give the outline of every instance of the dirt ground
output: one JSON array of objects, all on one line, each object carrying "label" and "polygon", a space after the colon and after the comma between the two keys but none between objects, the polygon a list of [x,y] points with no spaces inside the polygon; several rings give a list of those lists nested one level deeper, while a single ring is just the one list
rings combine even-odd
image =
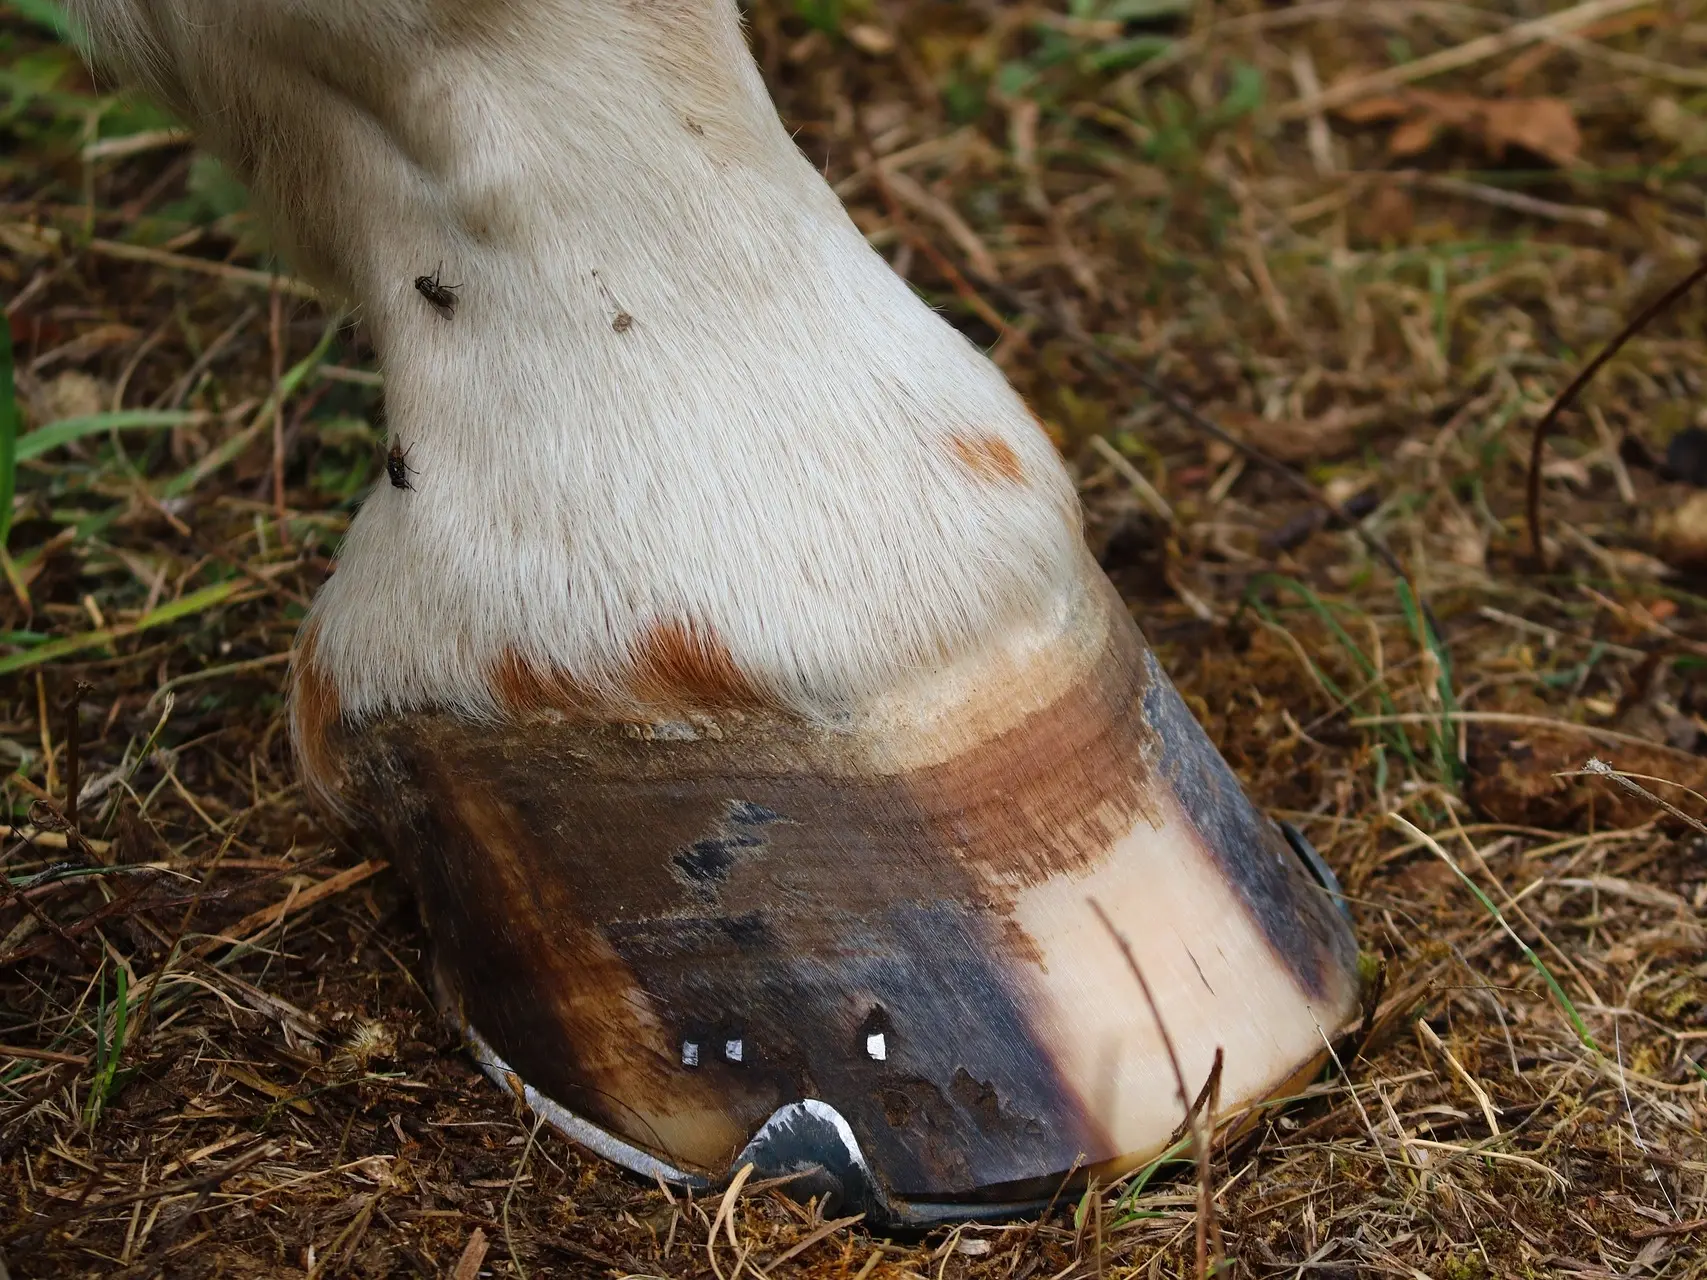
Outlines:
[{"label": "dirt ground", "polygon": [[[1212,1156],[1215,1264],[1239,1275],[1681,1277],[1707,1273],[1707,504],[1707,285],[1663,313],[1603,368],[1548,442],[1540,480],[1544,557],[1532,555],[1524,492],[1535,423],[1578,368],[1707,250],[1707,3],[1533,0],[1075,0],[1044,5],[756,0],[750,36],[787,121],[879,250],[1005,367],[1050,426],[1081,482],[1095,547],[1193,707],[1263,806],[1303,828],[1338,872],[1386,980],[1372,1036],[1303,1098]],[[292,632],[365,488],[381,476],[380,381],[360,329],[329,318],[267,252],[241,191],[152,108],[101,91],[54,34],[46,0],[0,3],[0,284],[15,352],[16,496],[0,570],[0,742],[6,773],[0,940],[0,1276],[599,1276],[977,1280],[1196,1275],[1198,1188],[1190,1165],[1064,1201],[1041,1221],[887,1241],[759,1189],[732,1206],[668,1197],[549,1133],[479,1075],[423,994],[425,942],[394,873],[339,846],[305,805],[278,713]],[[1411,584],[1280,471],[1189,424],[1143,382],[1148,376],[1324,493],[1399,558]]]}]

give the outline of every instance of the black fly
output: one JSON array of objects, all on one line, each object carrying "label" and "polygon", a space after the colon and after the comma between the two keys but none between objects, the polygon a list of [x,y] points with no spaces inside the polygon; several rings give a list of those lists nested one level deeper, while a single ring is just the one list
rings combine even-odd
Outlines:
[{"label": "black fly", "polygon": [[408,477],[417,470],[407,464],[407,458],[412,449],[405,451],[400,442],[394,442],[386,458],[386,470],[393,488],[411,490],[415,489]]},{"label": "black fly", "polygon": [[452,317],[458,300],[456,292],[462,285],[448,285],[441,282],[442,263],[432,276],[421,275],[415,278],[414,286],[442,316],[448,319]]}]

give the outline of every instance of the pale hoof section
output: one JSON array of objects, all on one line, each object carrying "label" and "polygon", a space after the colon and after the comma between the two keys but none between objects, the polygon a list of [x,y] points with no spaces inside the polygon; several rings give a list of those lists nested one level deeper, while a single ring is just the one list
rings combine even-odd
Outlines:
[{"label": "pale hoof section", "polygon": [[[493,1075],[563,1132],[645,1177],[717,1186],[747,1162],[894,1225],[1010,1215],[1046,1203],[1071,1171],[1108,1178],[1164,1151],[1182,1119],[1163,1024],[1194,1093],[1221,1053],[1220,1115],[1244,1114],[1295,1087],[1358,1012],[1356,946],[1325,866],[1254,811],[1105,583],[1002,653],[931,675],[833,729],[754,710],[684,718],[671,733],[542,716],[478,725],[433,712],[389,717],[338,734],[346,803],[412,883],[434,944],[445,1001]],[[1127,942],[1156,1000],[1148,1005],[1100,911]]]}]

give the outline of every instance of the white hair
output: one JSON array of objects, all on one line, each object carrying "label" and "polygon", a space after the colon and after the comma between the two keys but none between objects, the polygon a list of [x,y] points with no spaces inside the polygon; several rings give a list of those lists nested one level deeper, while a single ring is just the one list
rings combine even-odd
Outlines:
[{"label": "white hair", "polygon": [[[1049,439],[994,364],[911,292],[871,248],[781,125],[742,39],[734,0],[73,0],[99,57],[162,96],[250,183],[298,265],[332,294],[357,304],[380,352],[390,438],[408,451],[408,489],[380,482],[361,510],[310,618],[315,650],[346,718],[430,704],[485,716],[505,710],[500,670],[538,672],[612,707],[669,701],[670,670],[723,667],[753,695],[813,717],[832,715],[924,667],[946,663],[1058,609],[1084,555],[1077,498]],[[455,305],[437,309],[413,284],[441,268]],[[649,662],[667,678],[636,681]]]}]

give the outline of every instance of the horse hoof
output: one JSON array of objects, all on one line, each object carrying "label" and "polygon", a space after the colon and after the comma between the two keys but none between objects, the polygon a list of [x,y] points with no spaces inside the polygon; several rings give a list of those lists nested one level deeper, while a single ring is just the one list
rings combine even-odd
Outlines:
[{"label": "horse hoof", "polygon": [[434,943],[441,998],[486,1070],[562,1132],[639,1174],[699,1188],[721,1184],[746,1165],[890,1226],[1010,1215],[1046,1203],[1072,1175],[1108,1177],[1157,1157],[1183,1127],[1176,1066],[1195,1095],[1220,1055],[1219,1116],[1245,1115],[1313,1072],[1358,1005],[1355,941],[1330,886],[1275,825],[1258,816],[1100,575],[1059,617],[975,660],[933,672],[833,724],[748,709],[645,724],[599,724],[543,707],[498,724],[421,711],[328,728],[321,759],[335,760],[339,801],[412,883]]}]

